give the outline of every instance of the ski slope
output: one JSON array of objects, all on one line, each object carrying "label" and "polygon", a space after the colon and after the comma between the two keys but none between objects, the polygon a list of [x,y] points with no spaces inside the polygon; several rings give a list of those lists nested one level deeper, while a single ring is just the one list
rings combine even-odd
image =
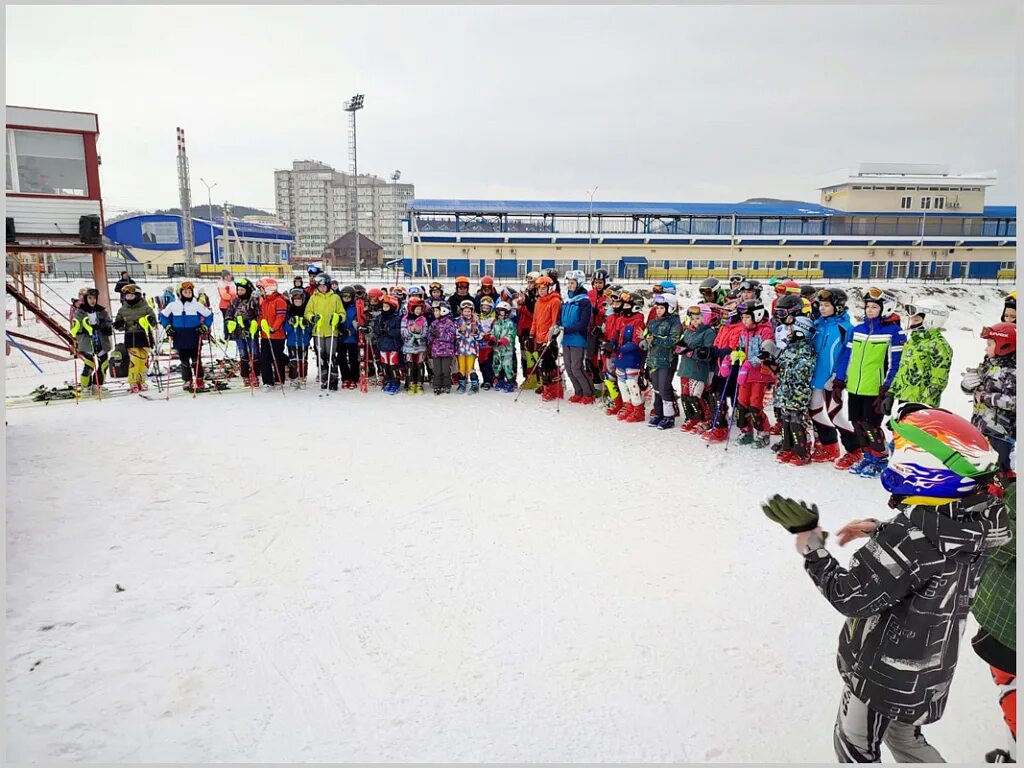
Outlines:
[{"label": "ski slope", "polygon": [[[787,534],[764,518],[757,505],[775,491],[815,501],[831,531],[853,517],[888,515],[881,485],[822,466],[779,466],[768,451],[707,445],[693,436],[618,423],[592,408],[542,402],[533,393],[419,396],[280,390],[148,402],[135,397],[11,410],[7,414],[7,511],[6,733],[8,761],[812,761],[833,762],[832,728],[841,688],[834,657],[842,619],[815,591]],[[994,685],[969,646],[963,650],[945,716],[925,733],[949,761],[975,761],[1004,740]],[[955,371],[981,358],[975,331],[999,315],[996,288],[972,288],[947,300],[957,308],[949,324]],[[965,414],[969,407],[952,382],[944,405]],[[831,550],[846,561],[855,544]]]}]

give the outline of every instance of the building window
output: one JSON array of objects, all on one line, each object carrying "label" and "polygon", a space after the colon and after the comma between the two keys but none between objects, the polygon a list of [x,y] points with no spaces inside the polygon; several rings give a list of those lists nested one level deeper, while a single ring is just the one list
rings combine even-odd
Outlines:
[{"label": "building window", "polygon": [[907,262],[893,262],[892,279],[907,278]]},{"label": "building window", "polygon": [[7,191],[22,193],[85,197],[88,193],[84,151],[84,137],[79,134],[53,133],[23,130],[9,130],[8,135],[8,162]]},{"label": "building window", "polygon": [[737,222],[737,234],[760,234],[760,220],[756,218],[740,218]]},{"label": "building window", "polygon": [[926,196],[922,196],[920,203],[920,208],[926,210],[931,208],[931,197]]},{"label": "building window", "polygon": [[870,279],[885,279],[887,270],[888,262],[872,262],[870,270]]},{"label": "building window", "polygon": [[912,196],[902,196],[900,206],[901,209],[911,209],[912,205]]},{"label": "building window", "polygon": [[934,208],[938,210],[939,209],[944,209],[945,197],[943,196],[936,196],[934,199]]}]

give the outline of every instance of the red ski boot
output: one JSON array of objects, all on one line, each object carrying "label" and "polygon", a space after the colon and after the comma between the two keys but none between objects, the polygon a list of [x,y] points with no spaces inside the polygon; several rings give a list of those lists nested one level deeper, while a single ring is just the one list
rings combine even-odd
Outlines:
[{"label": "red ski boot", "polygon": [[645,408],[643,405],[633,406],[633,409],[628,417],[624,420],[628,423],[636,423],[645,421]]},{"label": "red ski boot", "polygon": [[818,445],[816,450],[810,456],[811,461],[817,463],[832,462],[840,458],[840,453],[838,443],[828,445]]},{"label": "red ski boot", "polygon": [[631,404],[627,404],[617,413],[617,420],[624,421],[628,420],[635,407]]},{"label": "red ski boot", "polygon": [[847,471],[854,465],[863,459],[863,452],[859,449],[849,452],[834,462],[834,466],[840,470]]},{"label": "red ski boot", "polygon": [[728,438],[728,429],[724,427],[716,427],[705,432],[702,436],[706,441],[713,443],[725,442]]},{"label": "red ski boot", "polygon": [[617,397],[612,403],[606,411],[606,414],[610,416],[614,416],[618,414],[625,406],[625,404],[621,397]]}]

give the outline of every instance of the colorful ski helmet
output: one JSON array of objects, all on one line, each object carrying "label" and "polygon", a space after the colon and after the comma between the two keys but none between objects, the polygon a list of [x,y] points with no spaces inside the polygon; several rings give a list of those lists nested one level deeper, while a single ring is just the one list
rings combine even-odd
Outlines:
[{"label": "colorful ski helmet", "polygon": [[494,298],[488,295],[484,295],[480,297],[479,301],[481,308],[486,304],[493,308],[495,304]]},{"label": "colorful ski helmet", "polygon": [[554,286],[554,281],[548,275],[543,275],[536,278],[534,282],[537,287],[545,286],[550,287]]},{"label": "colorful ski helmet", "polygon": [[513,302],[519,295],[519,292],[514,288],[506,286],[502,288],[500,295],[501,299],[509,303]]},{"label": "colorful ski helmet", "polygon": [[888,425],[893,432],[893,449],[887,466],[880,478],[883,487],[891,493],[900,496],[921,496],[933,498],[963,498],[974,492],[982,482],[987,482],[997,468],[998,456],[981,432],[965,419],[940,408],[921,408],[902,413],[897,417],[889,420]]},{"label": "colorful ski helmet", "polygon": [[724,310],[720,305],[712,303],[702,303],[696,306],[698,306],[703,324],[713,327],[720,325],[724,315]]},{"label": "colorful ski helmet", "polygon": [[664,293],[671,294],[677,294],[677,288],[675,283],[668,280],[660,282],[660,286]]},{"label": "colorful ski helmet", "polygon": [[450,306],[446,303],[442,303],[439,308],[438,311],[440,317],[446,317],[451,315],[451,311]]},{"label": "colorful ski helmet", "polygon": [[508,314],[510,314],[512,309],[511,305],[507,301],[501,300],[495,306],[495,312],[504,311]]},{"label": "colorful ski helmet", "polygon": [[375,300],[380,301],[384,295],[384,292],[379,288],[373,288],[368,291],[367,296],[368,300],[372,302]]},{"label": "colorful ski helmet", "polygon": [[382,308],[389,307],[397,312],[400,306],[398,299],[393,296],[389,295],[385,295],[381,300]]},{"label": "colorful ski helmet", "polygon": [[422,289],[418,286],[413,285],[408,290],[408,296],[413,297],[422,296]]},{"label": "colorful ski helmet", "polygon": [[315,282],[318,287],[330,287],[330,283],[331,281],[329,275],[321,274],[315,277]]},{"label": "colorful ski helmet", "polygon": [[596,269],[591,278],[592,284],[594,280],[602,280],[606,285],[610,277],[609,272],[604,269]]},{"label": "colorful ski helmet", "polygon": [[494,287],[494,280],[493,276],[488,275],[484,275],[480,280],[480,286],[489,286]]},{"label": "colorful ski helmet", "polygon": [[315,276],[323,272],[322,268],[318,264],[314,263],[308,266],[307,271],[310,276]]},{"label": "colorful ski helmet", "polygon": [[432,281],[428,287],[430,292],[437,290],[443,292],[443,287],[441,283],[436,281]]},{"label": "colorful ski helmet", "polygon": [[473,301],[469,299],[467,299],[460,302],[459,306],[461,311],[469,307],[471,310],[475,310],[475,305]]},{"label": "colorful ski helmet", "polygon": [[1014,313],[1014,321],[1016,316],[1016,289],[1008,295],[1004,301],[1004,307],[1000,318],[1000,322],[1009,322],[1007,319],[1007,314],[1008,310],[1012,310]]},{"label": "colorful ski helmet", "polygon": [[454,282],[457,287],[462,284],[468,287],[470,282],[468,278],[463,276],[456,277]]},{"label": "colorful ski helmet", "polygon": [[999,323],[992,326],[983,328],[981,334],[981,338],[995,341],[995,356],[998,357],[1014,354],[1016,350],[1016,328],[1015,324],[1009,323]]}]

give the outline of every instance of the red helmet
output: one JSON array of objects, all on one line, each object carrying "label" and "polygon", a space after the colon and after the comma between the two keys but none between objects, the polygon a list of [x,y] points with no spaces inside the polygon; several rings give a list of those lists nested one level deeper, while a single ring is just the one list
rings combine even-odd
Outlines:
[{"label": "red helmet", "polygon": [[397,298],[387,295],[382,298],[382,305],[386,305],[397,311],[400,307],[400,303]]},{"label": "red helmet", "polygon": [[423,306],[424,302],[422,298],[418,296],[413,296],[407,301],[407,307],[410,311],[414,306]]},{"label": "red helmet", "polygon": [[995,341],[995,356],[999,357],[1015,353],[1016,349],[1016,325],[1009,323],[999,323],[992,326],[983,328],[981,334],[981,338]]},{"label": "red helmet", "polygon": [[384,296],[384,292],[379,288],[371,288],[367,294],[368,298],[380,300]]},{"label": "red helmet", "polygon": [[492,286],[493,288],[494,282],[494,277],[486,275],[481,278],[480,283],[481,286]]}]

